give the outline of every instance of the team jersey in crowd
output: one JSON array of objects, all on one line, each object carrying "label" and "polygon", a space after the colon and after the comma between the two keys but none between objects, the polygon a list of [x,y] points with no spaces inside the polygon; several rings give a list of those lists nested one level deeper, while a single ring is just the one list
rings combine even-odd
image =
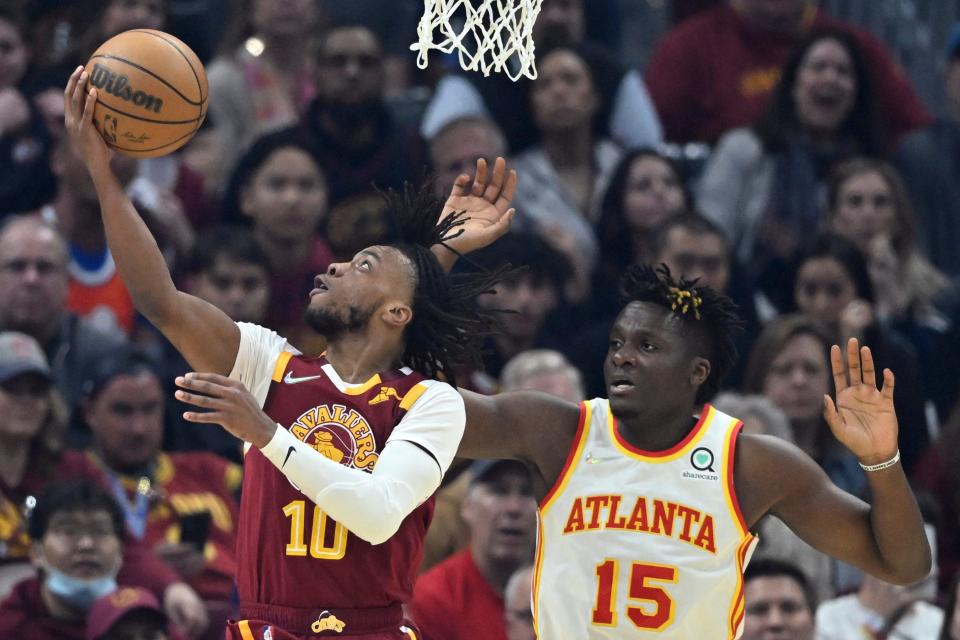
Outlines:
[{"label": "team jersey in crowd", "polygon": [[242,471],[240,467],[213,454],[202,452],[159,453],[152,464],[150,476],[128,475],[111,472],[94,452],[66,452],[63,457],[75,467],[80,465],[75,457],[85,457],[87,465],[95,470],[94,479],[113,495],[123,509],[128,530],[132,537],[150,549],[162,542],[180,543],[180,518],[205,511],[211,515],[207,539],[203,550],[205,562],[204,570],[186,581],[203,599],[228,601],[232,599],[236,569],[235,541],[238,511],[235,495],[241,483]]},{"label": "team jersey in crowd", "polygon": [[701,638],[738,638],[743,630],[743,570],[757,541],[743,521],[733,486],[734,445],[742,423],[706,405],[696,426],[685,439],[667,451],[647,452],[633,447],[622,438],[606,398],[581,403],[580,424],[566,464],[557,482],[540,505],[534,595],[535,624],[540,638]]},{"label": "team jersey in crowd", "polygon": [[[381,545],[372,545],[349,532],[299,491],[258,449],[251,447],[245,457],[237,553],[239,564],[237,580],[243,618],[265,620],[294,633],[306,635],[339,628],[345,635],[397,625],[402,621],[401,603],[409,601],[423,552],[423,540],[434,510],[432,498],[410,513],[394,536]],[[407,368],[381,373],[358,385],[346,384],[325,358],[300,356],[282,337],[259,326],[240,323],[241,345],[231,377],[244,383],[272,419],[327,458],[363,472],[372,472],[382,448],[392,439],[408,440],[430,453],[444,473],[457,450],[464,426],[462,398],[451,386],[425,378]]]}]

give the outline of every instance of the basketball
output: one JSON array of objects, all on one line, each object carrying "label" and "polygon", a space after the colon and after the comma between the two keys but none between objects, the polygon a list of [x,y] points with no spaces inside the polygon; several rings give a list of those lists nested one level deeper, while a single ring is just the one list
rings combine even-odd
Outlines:
[{"label": "basketball", "polygon": [[126,155],[137,157],[156,157],[171,153],[189,141],[203,122],[207,110],[208,86],[203,65],[193,51],[180,40],[164,32],[147,29],[136,29],[121,33],[107,41],[96,50],[85,67],[91,86],[98,90],[93,119],[108,146]]}]

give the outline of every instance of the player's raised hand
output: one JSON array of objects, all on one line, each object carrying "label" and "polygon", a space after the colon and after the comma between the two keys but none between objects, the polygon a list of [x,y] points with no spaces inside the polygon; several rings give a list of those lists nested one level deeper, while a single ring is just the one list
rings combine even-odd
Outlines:
[{"label": "player's raised hand", "polygon": [[71,143],[89,169],[108,166],[112,153],[108,148],[93,122],[93,113],[96,100],[96,89],[87,87],[88,73],[81,67],[77,67],[70,77],[64,92],[64,116],[66,132]]},{"label": "player's raised hand", "polygon": [[831,347],[831,362],[833,378],[836,390],[836,402],[828,395],[824,396],[824,416],[836,438],[858,457],[863,465],[879,464],[894,457],[898,449],[897,441],[898,425],[893,403],[894,375],[889,369],[883,369],[883,387],[878,390],[872,353],[868,347],[860,347],[856,338],[848,340],[846,365],[839,346],[835,345]]},{"label": "player's raised hand", "polygon": [[472,181],[469,175],[463,174],[456,179],[450,194],[440,215],[440,221],[456,212],[465,212],[466,221],[460,228],[463,232],[456,238],[446,243],[463,254],[489,245],[507,232],[515,212],[511,205],[517,182],[516,170],[507,171],[506,162],[502,157],[498,157],[494,164],[492,174],[488,175],[487,161],[482,158],[477,161],[476,173]]},{"label": "player's raised hand", "polygon": [[264,413],[254,397],[240,382],[219,374],[192,372],[176,378],[175,383],[182,388],[176,391],[175,396],[178,400],[207,410],[203,412],[191,411],[184,412],[183,417],[190,422],[219,424],[236,437],[259,448],[267,446],[279,426]]}]

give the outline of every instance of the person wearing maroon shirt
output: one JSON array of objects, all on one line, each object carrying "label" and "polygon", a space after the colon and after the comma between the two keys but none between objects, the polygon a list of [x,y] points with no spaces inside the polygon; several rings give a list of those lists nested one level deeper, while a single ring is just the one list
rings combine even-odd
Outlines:
[{"label": "person wearing maroon shirt", "polygon": [[[243,470],[238,466],[208,452],[161,452],[164,427],[164,390],[153,361],[131,348],[119,351],[99,362],[89,374],[82,403],[84,421],[94,436],[89,452],[67,452],[64,457],[69,461],[82,457],[93,470],[95,479],[112,494],[122,508],[129,534],[173,568],[204,600],[211,623],[206,638],[221,640],[226,619],[236,613],[234,594],[236,525],[239,507],[235,494],[240,485]],[[210,519],[205,540],[190,542],[183,539],[182,522],[204,516]]]},{"label": "person wearing maroon shirt", "polygon": [[[0,598],[5,597],[16,583],[35,574],[30,558],[31,541],[25,516],[49,483],[57,479],[94,480],[98,472],[84,457],[65,456],[60,453],[66,417],[58,395],[52,388],[51,370],[38,343],[28,335],[15,332],[1,332],[0,337]],[[201,602],[190,588],[183,584],[172,570],[136,541],[124,536],[123,565],[120,576],[129,583],[148,588],[164,601],[170,615],[186,626],[198,625],[206,618]]]},{"label": "person wearing maroon shirt", "polygon": [[932,120],[916,95],[903,70],[892,58],[882,43],[866,31],[827,14],[818,8],[813,0],[734,0],[703,11],[684,21],[661,38],[655,47],[645,78],[669,140],[676,142],[702,141],[713,145],[725,131],[754,122],[762,112],[785,64],[795,46],[812,30],[823,28],[839,28],[851,33],[862,49],[867,62],[877,113],[892,145],[906,132],[929,124]]},{"label": "person wearing maroon shirt", "polygon": [[453,381],[455,366],[477,366],[484,336],[492,331],[497,314],[479,307],[477,297],[498,282],[502,272],[449,279],[430,247],[453,239],[461,229],[480,242],[456,243],[460,251],[471,251],[509,227],[517,176],[498,158],[488,182],[486,161],[478,161],[475,181],[460,175],[445,205],[426,187],[416,194],[411,187],[386,199],[396,215],[403,243],[366,247],[346,263],[335,263],[315,279],[305,314],[311,326],[327,339],[327,351],[316,358],[304,356],[284,338],[260,326],[234,322],[215,306],[175,289],[159,248],[110,169],[110,152],[91,121],[97,92],[86,87],[87,74],[78,66],[64,92],[66,130],[90,171],[100,199],[108,243],[139,310],[175,345],[196,371],[177,379],[179,400],[207,410],[183,413],[189,422],[219,424],[248,444],[237,543],[240,620],[228,624],[227,636],[235,640],[314,638],[329,631],[364,640],[416,639],[418,633],[404,624],[402,606],[409,600],[433,508],[432,496],[454,456],[464,425],[463,401],[454,388],[437,377]]},{"label": "person wearing maroon shirt", "polygon": [[[143,576],[135,575],[124,554],[124,532],[123,515],[114,500],[96,484],[86,481],[72,481],[51,486],[38,500],[30,516],[31,558],[39,570],[39,576],[18,583],[11,594],[0,604],[0,637],[36,640],[84,640],[86,614],[97,598],[115,591],[119,584],[143,584]],[[185,630],[194,638],[200,629],[194,625]]]},{"label": "person wearing maroon shirt", "polygon": [[414,618],[428,640],[470,640],[479,636],[489,640],[507,640],[504,625],[505,612],[504,593],[507,582],[516,570],[532,561],[536,528],[536,505],[531,474],[521,462],[508,460],[488,460],[473,463],[471,486],[463,502],[461,513],[470,530],[471,541],[468,548],[440,563],[418,579],[410,608]]},{"label": "person wearing maroon shirt", "polygon": [[116,591],[95,601],[89,612],[86,630],[86,640],[180,640],[180,636],[170,626],[169,621],[156,599],[149,591],[140,588],[122,587]]}]

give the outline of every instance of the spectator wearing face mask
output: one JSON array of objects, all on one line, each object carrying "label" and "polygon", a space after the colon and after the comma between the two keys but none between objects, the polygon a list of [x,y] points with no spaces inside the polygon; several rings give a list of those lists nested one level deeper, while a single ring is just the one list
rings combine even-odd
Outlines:
[{"label": "spectator wearing face mask", "polygon": [[[110,495],[92,483],[80,481],[51,486],[38,500],[30,516],[28,532],[32,540],[31,559],[38,570],[38,577],[21,581],[0,607],[0,637],[36,640],[85,640],[86,618],[95,600],[116,590],[119,584],[143,583],[145,566],[124,559],[124,523],[122,511]],[[207,623],[195,594],[183,584],[173,584],[163,591],[164,609],[182,623],[192,638]],[[199,617],[183,616],[189,610],[198,611],[194,605],[199,605]]]}]

